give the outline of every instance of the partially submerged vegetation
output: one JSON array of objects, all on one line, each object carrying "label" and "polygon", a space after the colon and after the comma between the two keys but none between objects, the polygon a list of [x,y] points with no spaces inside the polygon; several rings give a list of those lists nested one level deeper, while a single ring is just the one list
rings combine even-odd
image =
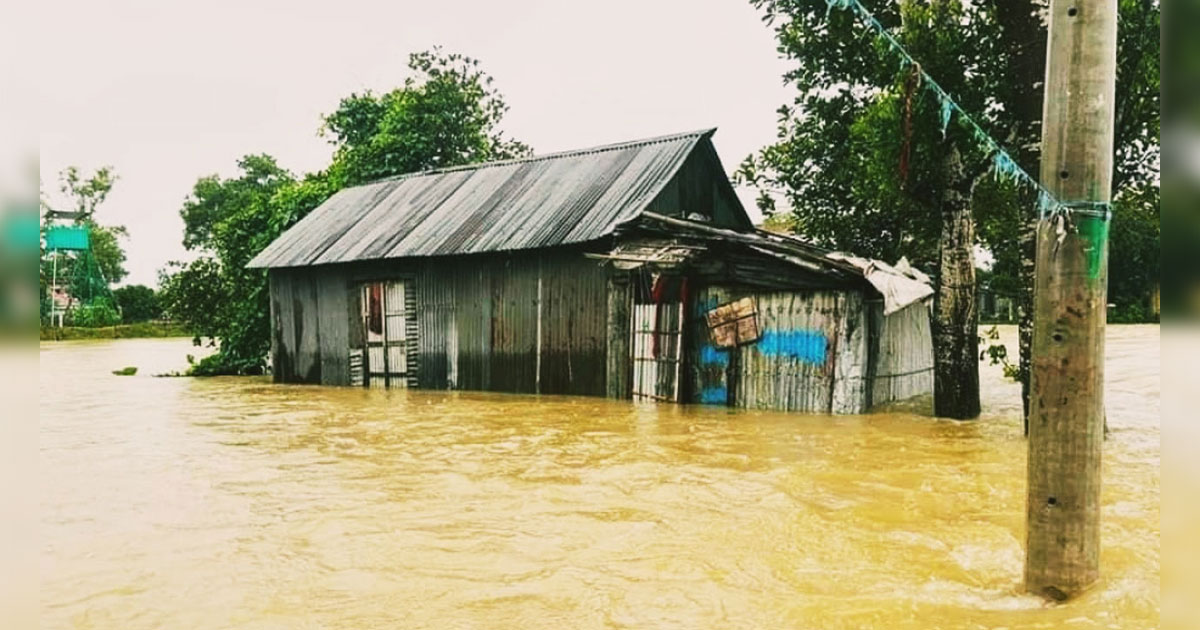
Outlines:
[{"label": "partially submerged vegetation", "polygon": [[195,362],[188,371],[191,375],[263,374],[271,339],[266,271],[244,266],[281,233],[341,188],[392,175],[526,155],[529,148],[504,136],[498,128],[507,106],[475,59],[435,50],[411,55],[408,65],[413,74],[398,88],[384,94],[352,94],[341,100],[336,111],[325,117],[321,132],[336,148],[332,163],[323,171],[297,176],[282,167],[269,154],[249,155],[238,161],[240,175],[224,179],[216,175],[199,178],[180,212],[185,224],[184,247],[201,255],[190,263],[172,263],[160,276],[162,305],[173,319],[183,322],[199,344],[215,342],[218,351]]},{"label": "partially submerged vegetation", "polygon": [[169,337],[187,337],[191,335],[180,323],[142,322],[133,324],[96,327],[88,327],[70,326],[64,327],[42,326],[40,330],[40,340],[47,341],[98,339],[164,338]]}]

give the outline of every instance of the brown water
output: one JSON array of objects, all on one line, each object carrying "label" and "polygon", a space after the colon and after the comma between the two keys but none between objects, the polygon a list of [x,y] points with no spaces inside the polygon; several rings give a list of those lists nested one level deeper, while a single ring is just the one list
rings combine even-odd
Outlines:
[{"label": "brown water", "polygon": [[[276,386],[264,379],[166,379],[149,375],[181,367],[186,340],[44,343],[41,350],[42,622],[44,628],[184,629],[277,628],[1150,628],[1159,625],[1159,328],[1112,327],[1108,346],[1110,439],[1105,447],[1103,582],[1076,602],[1052,607],[1021,593],[1025,456],[1015,388],[985,367],[985,420],[971,424],[940,421],[903,411],[859,417],[822,417],[629,404],[595,399]],[[110,370],[130,365],[142,369],[135,377],[112,376]]]}]

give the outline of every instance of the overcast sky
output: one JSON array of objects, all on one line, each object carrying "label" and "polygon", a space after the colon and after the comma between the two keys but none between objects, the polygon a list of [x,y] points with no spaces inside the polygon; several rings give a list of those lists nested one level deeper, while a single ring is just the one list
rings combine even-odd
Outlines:
[{"label": "overcast sky", "polygon": [[88,169],[111,163],[121,178],[97,218],[129,226],[127,283],[155,284],[157,270],[169,260],[190,257],[181,244],[180,205],[199,175],[233,175],[240,155],[266,151],[295,173],[320,169],[329,163],[331,147],[316,135],[321,114],[332,111],[341,97],[360,90],[385,91],[403,82],[407,54],[436,45],[480,59],[511,107],[502,129],[543,153],[716,126],[715,144],[728,172],[746,155],[775,138],[775,109],[790,98],[780,79],[787,65],[777,57],[772,32],[746,0],[685,0],[373,2],[358,1],[270,2],[207,0],[203,2],[81,2],[59,14],[45,15],[48,36],[39,46],[44,63],[41,100],[41,175],[47,193],[57,193],[57,172],[72,164]]}]

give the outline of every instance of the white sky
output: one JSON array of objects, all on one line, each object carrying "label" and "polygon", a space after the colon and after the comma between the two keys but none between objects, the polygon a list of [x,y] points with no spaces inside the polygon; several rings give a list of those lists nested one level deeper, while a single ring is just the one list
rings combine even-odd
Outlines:
[{"label": "white sky", "polygon": [[199,175],[233,175],[237,157],[267,151],[296,174],[323,168],[330,158],[330,146],[316,136],[320,115],[334,110],[340,97],[367,88],[382,92],[402,83],[408,53],[436,45],[480,59],[511,107],[502,129],[543,153],[716,126],[715,144],[728,172],[746,155],[774,139],[777,107],[790,98],[780,79],[787,65],[776,56],[773,34],[746,0],[692,1],[687,0],[368,2],[364,1],[264,2],[209,0],[187,4],[160,1],[88,2],[42,9],[46,30],[36,48],[45,65],[40,69],[41,173],[47,193],[57,193],[57,172],[71,163],[89,169],[112,163],[121,178],[97,218],[129,226],[127,283],[155,284],[157,270],[168,260],[190,257],[181,246],[180,205]]}]

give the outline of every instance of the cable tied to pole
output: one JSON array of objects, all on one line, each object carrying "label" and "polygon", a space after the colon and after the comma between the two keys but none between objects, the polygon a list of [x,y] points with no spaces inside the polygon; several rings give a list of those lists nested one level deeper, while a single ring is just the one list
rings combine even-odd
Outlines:
[{"label": "cable tied to pole", "polygon": [[955,118],[969,129],[983,152],[991,158],[993,173],[998,180],[1012,182],[1029,186],[1037,191],[1039,219],[1062,215],[1082,215],[1110,220],[1112,215],[1111,202],[1090,200],[1064,201],[1060,200],[1034,177],[1020,167],[1007,151],[930,76],[904,47],[859,0],[825,0],[827,5],[826,20],[835,10],[849,10],[876,33],[900,59],[900,70],[912,66],[922,79],[920,83],[933,93],[939,104],[939,121],[944,139],[951,119]]}]

